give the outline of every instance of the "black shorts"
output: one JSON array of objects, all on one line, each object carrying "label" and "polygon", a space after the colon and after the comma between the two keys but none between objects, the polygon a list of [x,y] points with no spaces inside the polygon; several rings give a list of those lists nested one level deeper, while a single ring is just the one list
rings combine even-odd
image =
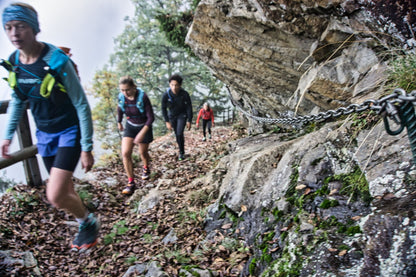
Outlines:
[{"label": "black shorts", "polygon": [[[144,124],[139,126],[134,126],[130,124],[127,122],[124,130],[123,137],[126,137],[135,138],[144,126]],[[150,126],[142,142],[143,143],[147,143],[147,144],[153,141],[154,138],[153,137],[152,126]]]},{"label": "black shorts", "polygon": [[50,173],[51,168],[53,167],[73,172],[75,169],[79,160],[81,152],[81,147],[79,146],[75,146],[77,147],[59,147],[55,156],[42,157],[43,160],[46,168],[49,173]]}]

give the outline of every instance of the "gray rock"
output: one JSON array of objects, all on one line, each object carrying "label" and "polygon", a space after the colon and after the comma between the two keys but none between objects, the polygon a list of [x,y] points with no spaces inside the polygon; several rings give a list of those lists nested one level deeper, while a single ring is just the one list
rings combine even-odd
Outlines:
[{"label": "gray rock", "polygon": [[14,251],[10,250],[2,251],[0,249],[0,257],[1,259],[0,268],[7,271],[2,273],[6,274],[10,268],[11,272],[16,269],[16,264],[21,265],[18,267],[22,267],[25,272],[24,275],[28,274],[31,276],[42,276],[37,261],[33,255],[33,253],[29,251],[23,252]]},{"label": "gray rock", "polygon": [[171,229],[169,233],[163,238],[162,242],[165,244],[173,243],[177,241],[177,238],[176,233],[174,229]]}]

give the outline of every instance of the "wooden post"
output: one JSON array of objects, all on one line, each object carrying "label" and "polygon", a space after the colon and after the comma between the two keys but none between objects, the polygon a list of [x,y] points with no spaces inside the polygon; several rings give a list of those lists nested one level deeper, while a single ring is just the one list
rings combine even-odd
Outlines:
[{"label": "wooden post", "polygon": [[7,112],[8,104],[9,106],[9,101],[0,101],[0,114],[3,114]]},{"label": "wooden post", "polygon": [[[30,186],[38,186],[42,185],[42,180],[36,155],[35,155],[27,159],[23,160],[24,167],[27,183]],[[27,114],[27,109],[24,113],[17,129],[18,138],[20,147],[20,149],[24,149],[33,145],[31,134],[30,127]]]},{"label": "wooden post", "polygon": [[[31,186],[39,186],[42,184],[42,180],[36,156],[37,152],[37,148],[32,141],[30,127],[26,110],[24,113],[17,129],[17,134],[19,145],[21,150],[10,154],[11,158],[6,159],[0,158],[0,169],[7,167],[16,163],[22,160],[24,168],[27,184]],[[6,113],[9,104],[9,100],[4,101],[0,101],[0,114]]]}]

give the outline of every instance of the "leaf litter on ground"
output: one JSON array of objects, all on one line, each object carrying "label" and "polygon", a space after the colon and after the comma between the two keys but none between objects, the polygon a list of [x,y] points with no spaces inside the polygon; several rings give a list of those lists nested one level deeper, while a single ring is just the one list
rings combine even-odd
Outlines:
[{"label": "leaf litter on ground", "polygon": [[[148,181],[138,180],[139,193],[145,195],[158,184],[157,189],[168,191],[155,206],[142,213],[136,212],[140,201],[134,201],[120,193],[127,180],[121,161],[111,161],[105,166],[93,168],[94,180],[89,181],[74,179],[78,191],[82,190],[85,205],[99,217],[101,226],[99,241],[96,247],[83,253],[71,251],[70,245],[77,231],[77,225],[70,215],[51,206],[45,196],[45,187],[32,188],[25,185],[16,185],[1,197],[0,216],[0,250],[13,250],[19,252],[32,251],[42,276],[122,276],[130,266],[156,261],[169,276],[178,276],[180,269],[187,266],[216,271],[219,276],[238,276],[249,258],[250,253],[218,248],[218,241],[211,243],[205,240],[204,221],[204,210],[216,200],[209,196],[211,188],[190,185],[192,181],[203,176],[214,167],[220,158],[227,153],[227,142],[237,138],[239,134],[231,127],[215,127],[213,131],[213,139],[202,142],[202,130],[192,130],[185,133],[187,154],[184,161],[177,161],[177,147],[171,134],[157,138],[150,145],[151,167],[153,173]],[[12,276],[30,276],[30,269],[20,266],[2,267],[2,258],[0,255],[0,272],[8,272]],[[177,240],[168,244],[161,241],[173,230]],[[108,177],[117,180],[117,184],[112,186],[104,184]],[[135,175],[140,176],[141,168],[140,163],[135,165]],[[170,181],[159,180],[163,177]]]}]

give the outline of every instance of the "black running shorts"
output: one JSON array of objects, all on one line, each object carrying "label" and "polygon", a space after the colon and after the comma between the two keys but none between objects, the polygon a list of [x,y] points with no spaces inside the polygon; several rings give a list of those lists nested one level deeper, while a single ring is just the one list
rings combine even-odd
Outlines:
[{"label": "black running shorts", "polygon": [[[134,126],[130,124],[127,122],[125,125],[124,134],[123,132],[123,137],[126,137],[135,138],[144,126],[144,124],[139,126]],[[147,144],[153,141],[154,138],[153,137],[152,126],[150,126],[150,127],[146,134],[144,139],[143,139],[142,143],[147,143]]]},{"label": "black running shorts", "polygon": [[44,162],[46,168],[49,173],[52,167],[53,167],[73,172],[75,169],[79,160],[81,152],[81,147],[79,146],[75,146],[77,147],[59,147],[55,156],[43,157],[42,158]]}]

